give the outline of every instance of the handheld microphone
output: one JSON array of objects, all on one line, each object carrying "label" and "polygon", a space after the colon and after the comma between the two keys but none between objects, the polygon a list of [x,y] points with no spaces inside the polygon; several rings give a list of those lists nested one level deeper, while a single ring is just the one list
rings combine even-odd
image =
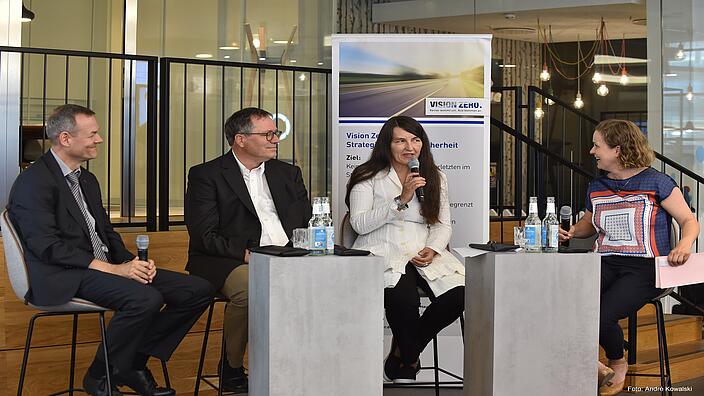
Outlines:
[{"label": "handheld microphone", "polygon": [[148,251],[149,239],[148,235],[138,235],[136,238],[136,243],[138,256],[139,260],[144,261],[148,261]]},{"label": "handheld microphone", "polygon": [[[560,225],[563,230],[568,231],[570,230],[571,224],[572,215],[572,211],[570,206],[562,206],[560,210]],[[563,246],[569,246],[569,240],[562,242]]]},{"label": "handheld microphone", "polygon": [[[408,166],[411,173],[420,173],[420,164],[417,158],[416,159],[415,157],[408,161]],[[420,202],[424,202],[424,191],[423,187],[418,187],[415,192],[417,197]]]}]

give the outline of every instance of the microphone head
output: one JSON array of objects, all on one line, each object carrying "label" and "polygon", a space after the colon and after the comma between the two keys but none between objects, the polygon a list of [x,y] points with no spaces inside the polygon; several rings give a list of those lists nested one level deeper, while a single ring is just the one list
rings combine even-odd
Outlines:
[{"label": "microphone head", "polygon": [[143,250],[148,249],[149,242],[149,238],[148,235],[138,235],[136,238],[136,245],[138,249]]},{"label": "microphone head", "polygon": [[413,157],[410,161],[409,159],[408,165],[409,169],[418,168],[420,167],[420,164],[417,158]]},{"label": "microphone head", "polygon": [[571,218],[572,215],[572,211],[570,206],[562,206],[560,209],[560,217],[563,219],[567,219]]}]

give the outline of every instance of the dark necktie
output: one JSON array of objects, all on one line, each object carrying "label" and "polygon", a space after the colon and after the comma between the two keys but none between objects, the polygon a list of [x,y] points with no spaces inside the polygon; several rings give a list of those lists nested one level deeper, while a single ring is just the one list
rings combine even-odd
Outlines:
[{"label": "dark necktie", "polygon": [[96,231],[94,223],[89,221],[89,214],[82,198],[78,179],[80,172],[80,168],[66,175],[66,177],[70,186],[72,193],[88,227],[90,237],[93,248],[95,258],[103,261],[108,262],[106,253],[103,249],[104,245]]}]

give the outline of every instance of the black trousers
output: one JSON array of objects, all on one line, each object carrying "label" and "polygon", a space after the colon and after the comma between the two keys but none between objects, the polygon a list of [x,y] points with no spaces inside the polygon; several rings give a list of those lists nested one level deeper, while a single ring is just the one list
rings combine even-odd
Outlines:
[{"label": "black trousers", "polygon": [[[420,275],[410,261],[405,268],[405,273],[394,287],[385,289],[384,300],[387,320],[394,336],[394,342],[399,347],[402,361],[407,365],[415,363],[420,354],[436,334],[459,318],[464,309],[464,286],[455,287],[439,296],[434,296],[428,284]],[[420,301],[418,286],[431,298],[431,303],[425,310],[422,317],[419,313]]]},{"label": "black trousers", "polygon": [[601,289],[599,341],[606,353],[607,359],[616,360],[624,357],[624,335],[618,321],[636,312],[652,299],[663,291],[655,287],[655,275],[654,258],[615,256],[603,256],[601,263]]},{"label": "black trousers", "polygon": [[[152,283],[145,285],[124,277],[89,269],[85,272],[76,296],[115,311],[107,329],[107,341],[111,365],[119,371],[131,370],[137,353],[156,357],[166,361],[192,326],[212,300],[214,292],[210,283],[202,278],[159,269]],[[96,360],[104,363],[102,345],[97,351]]]}]

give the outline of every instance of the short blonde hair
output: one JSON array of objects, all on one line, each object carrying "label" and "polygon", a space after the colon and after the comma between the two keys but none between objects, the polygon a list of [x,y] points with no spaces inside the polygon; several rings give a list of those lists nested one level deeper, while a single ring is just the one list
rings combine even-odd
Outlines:
[{"label": "short blonde hair", "polygon": [[618,160],[624,168],[632,168],[647,167],[651,165],[655,158],[655,154],[650,145],[646,137],[636,125],[631,121],[615,119],[609,119],[601,122],[596,126],[595,130],[600,133],[606,144],[611,148],[620,146],[620,152]]}]

